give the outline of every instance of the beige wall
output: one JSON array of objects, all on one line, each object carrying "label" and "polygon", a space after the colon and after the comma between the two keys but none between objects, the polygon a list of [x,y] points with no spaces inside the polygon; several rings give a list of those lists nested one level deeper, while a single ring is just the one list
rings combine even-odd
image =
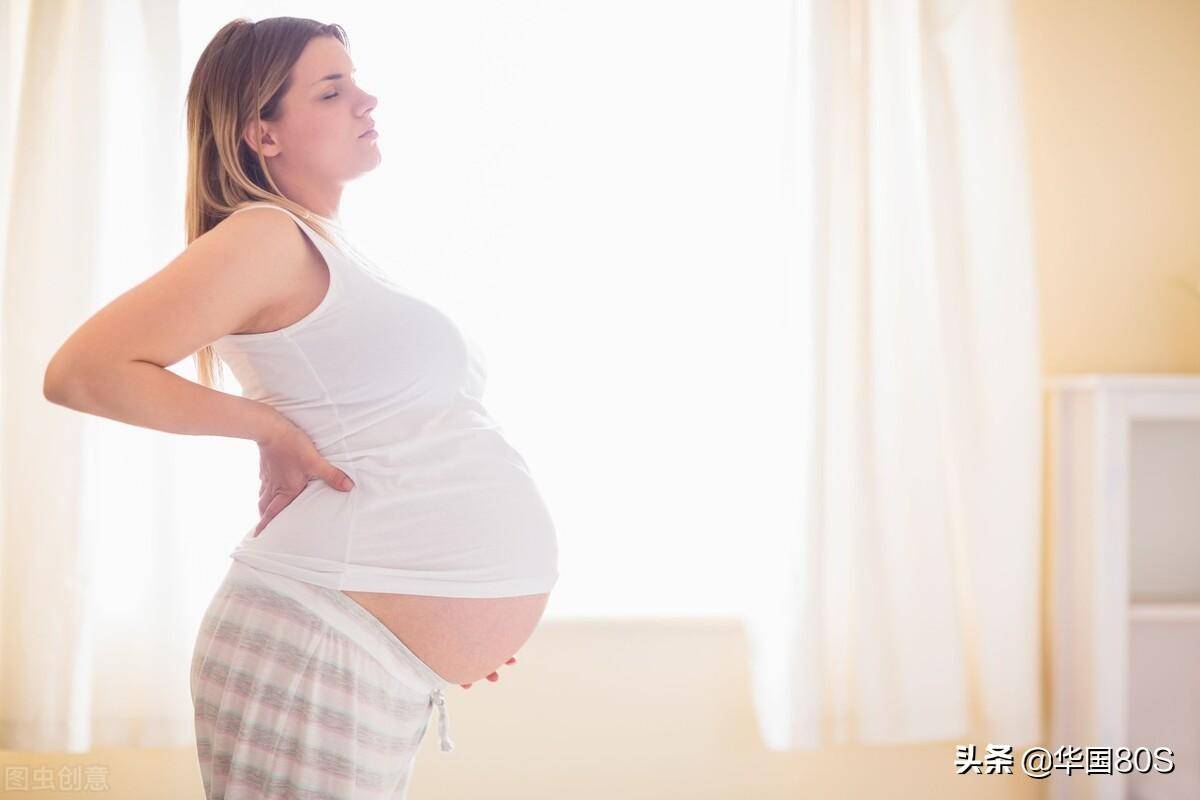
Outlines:
[{"label": "beige wall", "polygon": [[[1171,283],[1179,275],[1200,281],[1200,66],[1200,4],[1194,0],[1016,0],[1014,5],[1022,66],[1034,191],[1036,254],[1040,278],[1042,339],[1046,372],[1118,371],[1129,372],[1190,371],[1200,369],[1200,302]],[[759,743],[750,705],[743,633],[733,622],[549,623],[523,649],[521,664],[505,671],[500,682],[451,692],[451,720],[458,749],[449,755],[438,751],[436,736],[428,736],[418,757],[411,798],[424,798],[623,798],[847,798],[984,798],[1034,800],[1044,784],[1018,776],[955,776],[953,742],[893,748],[842,748],[780,755],[766,752]],[[186,751],[95,752],[66,761],[109,765],[110,797],[134,800],[201,798],[194,754]],[[0,768],[7,764],[60,765],[63,759],[0,752]],[[79,797],[79,792],[36,792],[30,797]]]},{"label": "beige wall", "polygon": [[1040,277],[1042,336],[1046,372],[1192,372],[1200,370],[1200,300],[1172,284],[1178,275],[1200,282],[1200,46],[1200,5],[1193,0],[1018,0],[1015,5],[1024,77],[1034,195],[1036,251]]}]

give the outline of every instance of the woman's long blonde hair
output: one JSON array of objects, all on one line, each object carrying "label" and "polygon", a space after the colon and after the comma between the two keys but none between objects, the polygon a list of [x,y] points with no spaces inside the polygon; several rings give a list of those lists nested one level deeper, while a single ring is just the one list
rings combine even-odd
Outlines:
[{"label": "woman's long blonde hair", "polygon": [[[188,158],[185,210],[186,241],[188,245],[238,208],[249,202],[273,202],[308,220],[325,239],[331,238],[319,216],[284,196],[268,172],[264,156],[246,143],[242,135],[251,121],[278,119],[281,100],[291,84],[291,70],[307,43],[316,36],[333,36],[348,48],[348,35],[340,25],[293,17],[273,17],[255,23],[241,17],[223,26],[204,49],[193,71],[186,98]],[[220,382],[220,363],[215,351],[210,344],[195,353],[198,382],[212,389]]]}]

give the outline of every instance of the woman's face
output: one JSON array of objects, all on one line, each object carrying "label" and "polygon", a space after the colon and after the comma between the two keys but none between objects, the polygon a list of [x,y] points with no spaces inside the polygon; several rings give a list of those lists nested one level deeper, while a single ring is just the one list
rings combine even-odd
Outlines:
[{"label": "woman's face", "polygon": [[360,135],[374,127],[370,113],[376,106],[377,98],[361,89],[354,81],[354,67],[344,46],[333,36],[317,36],[308,42],[293,68],[291,84],[282,99],[277,120],[263,123],[265,134],[262,147],[273,179],[283,187],[315,183],[344,183],[377,166],[381,159],[376,137]]}]

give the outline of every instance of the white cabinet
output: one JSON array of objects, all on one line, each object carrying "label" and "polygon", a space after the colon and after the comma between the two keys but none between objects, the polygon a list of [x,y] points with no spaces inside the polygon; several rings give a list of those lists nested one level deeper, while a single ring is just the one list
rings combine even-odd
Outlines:
[{"label": "white cabinet", "polygon": [[1165,775],[1143,761],[1128,774],[1090,775],[1081,770],[1047,779],[1051,800],[1176,800],[1200,798],[1200,375],[1080,375],[1049,380],[1051,458],[1049,612],[1051,751],[1060,746],[1147,748],[1171,747],[1174,769]]}]

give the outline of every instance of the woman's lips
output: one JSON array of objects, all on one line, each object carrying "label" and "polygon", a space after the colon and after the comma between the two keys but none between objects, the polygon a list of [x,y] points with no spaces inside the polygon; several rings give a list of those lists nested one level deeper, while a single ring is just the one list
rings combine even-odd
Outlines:
[{"label": "woman's lips", "polygon": [[362,134],[357,138],[374,138],[378,135],[375,129],[372,128]]}]

